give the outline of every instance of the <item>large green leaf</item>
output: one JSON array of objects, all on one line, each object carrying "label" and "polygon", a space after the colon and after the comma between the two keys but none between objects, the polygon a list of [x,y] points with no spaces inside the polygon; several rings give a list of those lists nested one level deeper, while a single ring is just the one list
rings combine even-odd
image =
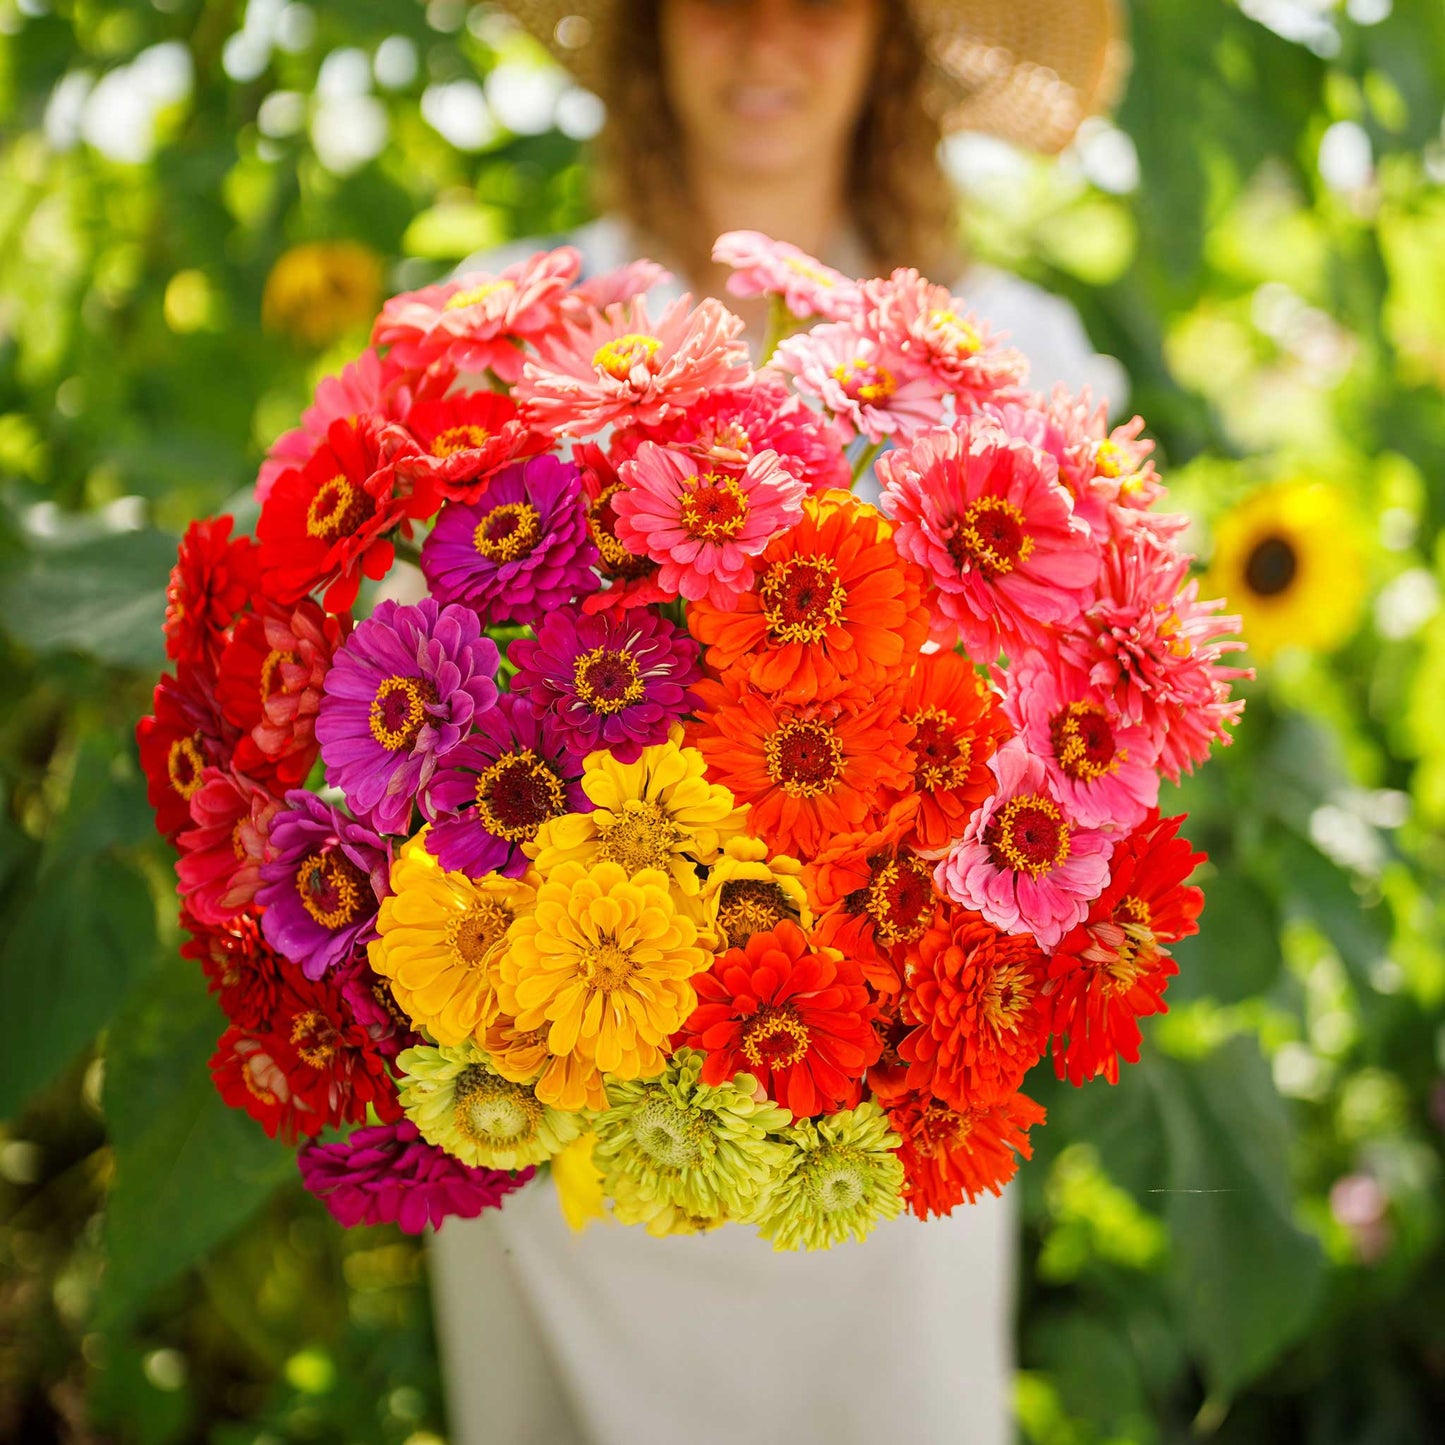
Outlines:
[{"label": "large green leaf", "polygon": [[1253,1037],[1237,1037],[1205,1060],[1186,1063],[1147,1053],[1143,1064],[1154,1084],[1169,1151],[1167,1204],[1174,1284],[1188,1339],[1202,1366],[1212,1394],[1225,1400],[1251,1381],[1310,1326],[1321,1292],[1325,1268],[1319,1242],[1298,1228],[1291,1213],[1290,1133],[1283,1106]]},{"label": "large green leaf", "polygon": [[100,1300],[100,1319],[110,1325],[132,1316],[153,1291],[198,1261],[244,1222],[294,1169],[291,1152],[266,1137],[257,1122],[223,1103],[206,1067],[225,1022],[196,965],[178,959],[158,971],[110,1031],[106,1054],[105,1111],[114,1151],[115,1175],[104,1222],[107,1265]]}]

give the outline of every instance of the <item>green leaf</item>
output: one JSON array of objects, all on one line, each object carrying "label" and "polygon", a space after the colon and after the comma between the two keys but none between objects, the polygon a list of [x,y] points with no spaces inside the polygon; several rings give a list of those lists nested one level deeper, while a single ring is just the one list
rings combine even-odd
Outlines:
[{"label": "green leaf", "polygon": [[295,1169],[292,1153],[266,1136],[256,1121],[224,1104],[206,1067],[226,1021],[208,993],[199,965],[177,959],[155,973],[110,1032],[106,1054],[105,1111],[114,1152],[115,1174],[105,1217],[106,1272],[100,1293],[99,1314],[102,1329],[132,1317],[154,1290],[193,1265],[244,1222]]},{"label": "green leaf", "polygon": [[1153,1081],[1168,1145],[1169,1173],[1166,1213],[1170,1228],[1173,1281],[1190,1345],[1200,1360],[1212,1394],[1226,1400],[1264,1371],[1286,1346],[1301,1336],[1312,1322],[1324,1280],[1323,1256],[1318,1241],[1295,1226],[1291,1213],[1290,1134],[1285,1111],[1254,1038],[1241,1035],[1204,1060],[1186,1064],[1149,1053],[1141,1064]]},{"label": "green leaf", "polygon": [[122,533],[36,554],[27,565],[0,584],[0,607],[13,636],[39,652],[64,649],[82,652],[117,666],[159,670],[165,663],[163,627],[166,585],[176,554],[176,539],[155,530]]},{"label": "green leaf", "polygon": [[145,878],[125,862],[105,854],[91,854],[45,874],[8,932],[0,957],[0,1083],[0,1117],[10,1117],[33,1092],[50,1081],[114,1014],[134,982],[154,960],[157,947],[154,904]]},{"label": "green leaf", "polygon": [[1169,946],[1181,972],[1170,983],[1168,1002],[1183,1003],[1206,996],[1228,1004],[1268,991],[1282,966],[1277,909],[1270,895],[1248,875],[1230,872],[1217,875],[1205,885],[1206,906],[1200,921],[1201,932]]}]

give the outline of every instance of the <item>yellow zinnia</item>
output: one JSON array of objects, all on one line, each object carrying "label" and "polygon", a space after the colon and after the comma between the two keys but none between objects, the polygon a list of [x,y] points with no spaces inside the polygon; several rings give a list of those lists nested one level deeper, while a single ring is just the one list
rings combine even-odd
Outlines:
[{"label": "yellow zinnia", "polygon": [[516,1082],[532,1084],[539,1099],[559,1109],[572,1110],[604,1110],[608,1105],[602,1073],[592,1061],[577,1054],[554,1056],[546,1045],[551,1026],[544,1021],[541,1027],[523,1030],[508,1014],[500,1014],[484,1031],[481,1042],[497,1072],[505,1078]]},{"label": "yellow zinnia", "polygon": [[425,1028],[439,1044],[456,1045],[481,1032],[498,1014],[494,970],[514,918],[531,907],[534,891],[528,882],[492,874],[478,880],[444,870],[426,848],[423,833],[403,846],[391,869],[392,894],[383,900],[377,920],[378,936],[367,949],[373,971],[389,979],[397,1002],[417,1027]]},{"label": "yellow zinnia", "polygon": [[535,910],[514,922],[499,969],[498,990],[503,1008],[523,1031],[551,1023],[546,1044],[554,1056],[575,1055],[623,1081],[654,1077],[666,1066],[668,1040],[695,1007],[695,993],[688,979],[711,964],[710,952],[698,946],[696,926],[676,909],[664,872],[649,868],[633,874],[616,862],[603,861],[590,868],[576,862],[560,862],[538,888]]},{"label": "yellow zinnia", "polygon": [[728,840],[722,855],[710,869],[700,897],[705,925],[714,933],[714,949],[743,948],[754,933],[768,931],[782,921],[790,921],[807,931],[814,921],[802,880],[802,863],[784,853],[769,857],[766,843],[744,835]]},{"label": "yellow zinnia", "polygon": [[381,258],[366,245],[346,240],[302,243],[282,253],[267,276],[262,299],[262,322],[265,329],[285,333],[303,345],[320,350],[348,334],[370,327],[380,305],[383,276]]},{"label": "yellow zinnia", "polygon": [[607,751],[592,752],[585,761],[582,787],[594,805],[593,812],[569,814],[546,821],[524,851],[548,877],[561,862],[614,862],[632,874],[651,868],[666,872],[681,895],[694,896],[699,892],[698,867],[714,863],[727,840],[744,832],[745,811],[736,807],[730,791],[706,780],[706,764],[699,751],[679,745],[679,728],[667,742],[645,748],[635,763],[621,764]]},{"label": "yellow zinnia", "polygon": [[1359,538],[1359,525],[1345,497],[1335,488],[1321,483],[1292,482],[1270,485],[1255,492],[1216,522],[1214,557],[1200,595],[1226,598],[1230,610],[1242,614],[1242,633],[1255,660],[1264,662],[1286,645],[1326,652],[1345,642],[1357,625],[1366,588],[1363,551]]}]

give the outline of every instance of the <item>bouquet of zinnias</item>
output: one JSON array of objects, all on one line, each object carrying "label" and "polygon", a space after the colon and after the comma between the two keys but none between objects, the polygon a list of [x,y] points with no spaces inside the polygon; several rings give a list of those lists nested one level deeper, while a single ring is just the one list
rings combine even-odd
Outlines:
[{"label": "bouquet of zinnias", "polygon": [[747,1223],[780,1248],[826,1247],[909,1209],[924,1218],[1003,1187],[1044,1113],[1020,1088],[1045,1053],[1076,1084],[1138,1059],[1139,1017],[1163,1010],[1172,942],[1196,930],[1203,895],[1185,882],[1200,859],[1156,807],[1160,783],[1196,766],[1239,714],[1223,603],[1199,600],[1138,419],[1112,431],[1090,397],[1026,391],[1024,363],[956,298],[909,270],[857,283],[766,237],[737,232],[718,242],[738,295],[771,295],[777,340],[754,370],[736,317],[714,300],[650,310],[642,294],[664,277],[650,262],[583,283],[570,248],[393,298],[378,317],[370,351],[320,386],[300,428],[280,438],[259,475],[256,539],[234,536],[229,516],[192,525],[172,577],[165,635],[172,660],[138,736],[160,830],[175,843],[183,928],[229,1020],[210,1066],[224,1099],[300,1149],[302,1178],[344,1224],[398,1221],[405,1230],[481,1212],[550,1166],[570,1219],[605,1213],[663,1235]]}]

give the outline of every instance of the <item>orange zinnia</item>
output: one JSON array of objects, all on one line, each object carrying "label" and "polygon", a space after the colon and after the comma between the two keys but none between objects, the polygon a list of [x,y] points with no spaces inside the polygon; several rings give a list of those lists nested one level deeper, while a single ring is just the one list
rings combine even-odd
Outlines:
[{"label": "orange zinnia", "polygon": [[1012,731],[998,697],[985,683],[967,658],[951,651],[919,656],[902,702],[903,717],[916,728],[910,747],[913,761],[913,787],[920,800],[915,832],[916,846],[928,850],[944,849],[963,834],[971,814],[998,784],[987,762]]},{"label": "orange zinnia", "polygon": [[756,686],[788,702],[825,701],[852,689],[875,693],[904,677],[928,632],[928,612],[922,601],[921,574],[898,554],[892,540],[892,527],[875,509],[840,491],[805,500],[802,521],[775,539],[755,562],[756,587],[740,597],[735,611],[722,611],[703,599],[689,604],[688,621],[694,636],[707,647],[707,662],[719,674],[737,670]]},{"label": "orange zinnia", "polygon": [[701,701],[699,720],[689,725],[688,740],[706,759],[709,781],[727,787],[739,805],[751,805],[748,827],[774,851],[806,856],[816,853],[825,838],[867,827],[884,790],[907,786],[909,726],[899,719],[897,692],[873,699],[854,694],[821,704],[792,705],[759,692],[735,673],[720,682],[706,681],[695,686]]}]

